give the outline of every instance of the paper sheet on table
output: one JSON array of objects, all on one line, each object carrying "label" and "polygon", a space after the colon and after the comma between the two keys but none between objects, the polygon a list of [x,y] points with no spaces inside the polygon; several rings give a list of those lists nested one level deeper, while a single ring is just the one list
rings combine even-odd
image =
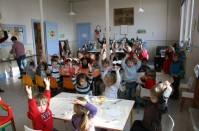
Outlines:
[{"label": "paper sheet on table", "polygon": [[121,114],[118,110],[112,109],[105,109],[104,112],[110,116],[119,116]]}]

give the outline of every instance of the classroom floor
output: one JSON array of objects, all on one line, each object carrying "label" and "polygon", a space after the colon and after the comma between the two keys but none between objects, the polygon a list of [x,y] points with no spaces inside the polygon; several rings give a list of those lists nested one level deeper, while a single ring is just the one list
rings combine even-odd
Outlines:
[{"label": "classroom floor", "polygon": [[[0,88],[6,91],[4,93],[0,93],[0,95],[5,103],[9,104],[12,108],[14,116],[15,123],[17,130],[18,131],[24,131],[24,130],[23,126],[26,125],[30,127],[31,127],[30,121],[28,119],[26,113],[27,115],[27,108],[28,110],[27,101],[27,95],[25,95],[26,94],[24,90],[24,94],[23,96],[21,93],[23,87],[22,86],[22,82],[16,77],[13,78],[1,79],[0,80]],[[180,99],[178,100],[169,100],[169,113],[174,120],[175,124],[174,131],[189,131],[190,127],[190,121],[188,109],[191,105],[191,102],[186,102],[184,106],[183,110],[180,114],[179,109],[179,107]],[[66,123],[62,121],[55,120],[54,123],[54,127],[60,131],[69,131],[71,130],[70,125],[70,123]],[[142,108],[138,114],[137,113],[135,108],[133,116],[134,120],[141,119],[142,119],[143,115],[143,110]],[[130,126],[130,120],[128,120],[125,128],[124,131],[128,131]],[[5,130],[7,131],[11,131],[11,128],[9,127]],[[2,109],[0,109],[0,115],[4,114],[3,113]]]}]

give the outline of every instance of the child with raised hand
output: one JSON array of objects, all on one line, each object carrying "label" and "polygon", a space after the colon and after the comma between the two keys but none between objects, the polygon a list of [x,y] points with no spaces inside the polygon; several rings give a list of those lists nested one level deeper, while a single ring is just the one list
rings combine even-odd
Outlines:
[{"label": "child with raised hand", "polygon": [[78,97],[78,98],[74,100],[73,104],[74,104],[73,108],[75,113],[72,117],[72,126],[74,131],[95,131],[94,124],[92,122],[92,118],[94,118],[94,117],[97,113],[97,108],[88,102],[87,101],[84,97]]},{"label": "child with raised hand", "polygon": [[144,84],[142,85],[144,88],[151,89],[155,84],[156,86],[156,74],[155,70],[148,70],[145,72],[145,76],[144,76],[140,78],[141,80]]},{"label": "child with raised hand", "polygon": [[165,83],[161,83],[154,86],[152,88],[150,91],[151,96],[151,100],[149,104],[145,107],[144,113],[143,120],[135,120],[132,127],[130,131],[160,131],[162,130],[161,123],[161,118],[162,114],[168,112],[168,104],[167,106],[168,99],[172,91],[172,89],[169,82],[167,81],[163,82]]},{"label": "child with raised hand", "polygon": [[111,98],[117,98],[117,93],[120,86],[121,78],[121,77],[119,72],[120,68],[121,67],[117,66],[114,67],[116,72],[116,75],[112,73],[107,74],[110,69],[112,69],[112,66],[108,66],[105,71],[102,77],[103,77],[103,81],[105,85],[105,90],[103,94],[105,96]]},{"label": "child with raised hand", "polygon": [[79,73],[78,75],[79,67],[77,66],[75,66],[75,72],[72,76],[72,82],[75,86],[76,84],[76,92],[80,94],[88,94],[90,93],[90,89],[92,82],[93,78],[92,73],[92,67],[89,63],[88,66],[89,68],[88,77],[87,74],[83,73]]},{"label": "child with raised hand", "polygon": [[124,71],[124,79],[126,82],[126,95],[127,99],[131,100],[134,99],[135,101],[135,94],[137,85],[138,85],[136,81],[137,81],[137,71],[140,67],[141,66],[141,62],[139,60],[136,65],[135,63],[134,63],[136,59],[137,62],[137,58],[136,57],[134,58],[132,57],[128,54],[125,55],[127,56],[123,59],[121,64]]},{"label": "child with raised hand", "polygon": [[49,108],[50,100],[50,83],[49,79],[45,78],[44,81],[46,85],[46,89],[44,93],[45,94],[37,94],[33,99],[31,87],[26,86],[26,90],[28,94],[28,101],[29,109],[27,114],[28,118],[32,121],[34,130],[51,131],[53,130],[53,124],[52,113]]}]

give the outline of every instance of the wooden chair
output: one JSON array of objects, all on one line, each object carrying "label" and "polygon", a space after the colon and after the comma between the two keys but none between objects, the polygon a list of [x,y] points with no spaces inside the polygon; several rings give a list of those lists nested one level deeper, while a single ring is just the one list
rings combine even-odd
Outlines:
[{"label": "wooden chair", "polygon": [[3,110],[7,111],[8,115],[6,116],[0,116],[0,130],[5,131],[7,126],[10,125],[12,126],[12,130],[15,131],[16,131],[16,129],[15,125],[12,111],[11,107],[6,104],[0,99],[0,106]]},{"label": "wooden chair", "polygon": [[45,90],[45,85],[43,80],[41,76],[37,75],[35,77],[36,85],[38,86],[39,90],[39,91],[44,90]]},{"label": "wooden chair", "polygon": [[50,76],[47,78],[51,81],[50,82],[51,96],[53,97],[54,96],[57,94],[57,90],[61,88],[58,86],[56,78],[55,78],[51,76]]},{"label": "wooden chair", "polygon": [[193,101],[194,95],[194,93],[190,92],[182,92],[182,97],[181,102],[180,111],[181,113],[184,105],[186,99],[187,101],[188,99]]},{"label": "wooden chair", "polygon": [[72,78],[70,77],[64,77],[63,80],[63,87],[67,90],[65,91],[75,92],[76,88],[75,90],[75,86],[72,82]]},{"label": "wooden chair", "polygon": [[24,88],[22,88],[22,96],[26,86],[28,86],[32,88],[32,92],[34,95],[34,87],[37,85],[33,84],[32,79],[29,75],[22,75],[22,79]]},{"label": "wooden chair", "polygon": [[192,87],[194,79],[194,77],[192,76],[190,76],[188,82],[185,84],[180,84],[179,88],[180,88],[181,91],[182,89],[188,91],[190,91]]}]

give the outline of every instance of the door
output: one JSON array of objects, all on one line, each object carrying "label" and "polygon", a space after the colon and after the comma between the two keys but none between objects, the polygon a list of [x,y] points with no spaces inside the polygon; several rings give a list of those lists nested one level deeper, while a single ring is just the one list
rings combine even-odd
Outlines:
[{"label": "door", "polygon": [[59,54],[59,49],[58,34],[58,25],[59,24],[55,23],[46,22],[45,25],[45,31],[46,47],[46,56],[55,54]]},{"label": "door", "polygon": [[78,49],[82,48],[84,44],[88,44],[91,39],[91,24],[89,23],[78,23],[77,26],[77,45]]}]

